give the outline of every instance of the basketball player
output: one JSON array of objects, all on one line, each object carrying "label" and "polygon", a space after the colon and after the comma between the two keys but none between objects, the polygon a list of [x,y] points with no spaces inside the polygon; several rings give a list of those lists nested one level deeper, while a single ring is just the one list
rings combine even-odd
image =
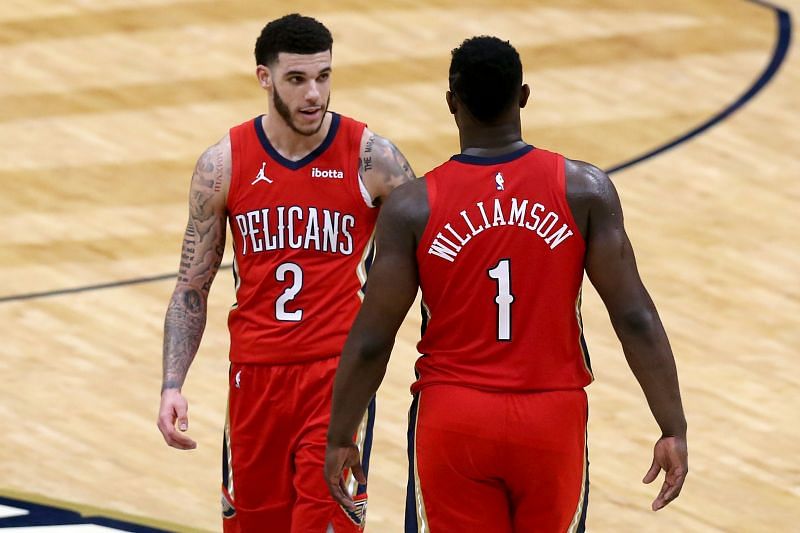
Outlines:
[{"label": "basketball player", "polygon": [[529,96],[518,54],[510,44],[493,37],[477,37],[464,41],[452,54],[447,102],[459,130],[461,152],[422,178],[395,191],[378,217],[377,256],[371,271],[366,298],[345,346],[336,378],[326,460],[326,478],[333,496],[344,505],[353,505],[340,477],[347,467],[360,476],[358,450],[350,438],[367,403],[381,382],[397,330],[421,286],[427,321],[421,341],[409,431],[409,483],[405,531],[512,532],[583,531],[588,491],[586,443],[587,401],[584,389],[593,379],[583,339],[579,306],[584,269],[606,306],[630,366],[643,389],[662,434],[655,445],[653,463],[644,480],[651,483],[664,468],[667,477],[652,507],[656,511],[678,496],[687,471],[686,427],[672,352],[658,314],[641,281],[623,224],[619,198],[609,178],[595,167],[527,144],[521,139],[520,112]]},{"label": "basketball player", "polygon": [[[236,126],[200,157],[191,182],[189,219],[184,239],[178,280],[166,314],[163,359],[163,382],[158,426],[169,446],[192,450],[197,444],[184,433],[188,427],[187,402],[180,392],[189,367],[197,351],[206,321],[208,291],[222,259],[228,221],[233,237],[236,302],[229,313],[230,357],[228,418],[224,434],[222,503],[224,532],[347,532],[361,529],[366,501],[364,479],[357,489],[361,505],[358,512],[342,509],[332,499],[321,476],[333,378],[345,337],[359,306],[378,206],[395,186],[416,178],[406,160],[392,143],[368,130],[364,124],[328,110],[331,86],[332,34],[317,20],[294,14],[270,22],[263,29],[255,47],[257,81],[269,95],[269,113]],[[354,432],[367,460],[374,408],[370,408],[363,427]]]}]

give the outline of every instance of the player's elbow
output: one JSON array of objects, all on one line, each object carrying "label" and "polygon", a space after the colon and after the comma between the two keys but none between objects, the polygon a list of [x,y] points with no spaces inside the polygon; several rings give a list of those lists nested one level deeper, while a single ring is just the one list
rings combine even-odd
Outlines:
[{"label": "player's elbow", "polygon": [[359,359],[365,362],[377,362],[383,360],[387,360],[391,352],[393,345],[393,339],[385,338],[381,336],[368,334],[362,336],[355,342],[354,351]]},{"label": "player's elbow", "polygon": [[616,330],[622,335],[628,335],[645,338],[654,335],[660,327],[660,321],[654,309],[647,307],[640,307],[642,308],[628,309],[617,314],[612,318]]}]

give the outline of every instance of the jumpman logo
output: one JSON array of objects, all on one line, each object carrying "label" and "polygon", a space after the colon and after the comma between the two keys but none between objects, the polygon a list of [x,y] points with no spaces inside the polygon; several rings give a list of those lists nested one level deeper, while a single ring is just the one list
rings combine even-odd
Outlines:
[{"label": "jumpman logo", "polygon": [[262,161],[262,166],[254,181],[251,182],[251,185],[255,185],[257,182],[261,181],[265,181],[269,183],[273,183],[273,181],[267,177],[266,177],[264,172],[266,163]]},{"label": "jumpman logo", "polygon": [[503,191],[504,189],[504,178],[502,174],[503,173],[498,172],[495,177],[497,191]]},{"label": "jumpman logo", "polygon": [[240,382],[241,370],[240,370],[236,373],[235,378],[235,386],[237,389],[240,388]]}]

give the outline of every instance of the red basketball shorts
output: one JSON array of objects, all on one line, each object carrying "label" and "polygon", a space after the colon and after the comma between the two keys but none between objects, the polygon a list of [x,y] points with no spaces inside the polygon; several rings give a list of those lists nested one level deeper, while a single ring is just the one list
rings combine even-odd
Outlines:
[{"label": "red basketball shorts", "polygon": [[[366,508],[366,486],[360,485],[349,475],[348,485],[359,507],[356,513],[348,512],[334,502],[328,491],[323,471],[327,429],[330,415],[333,379],[340,357],[292,365],[253,365],[232,363],[230,368],[228,413],[223,444],[223,483],[222,487],[223,527],[225,533],[324,533],[331,523],[336,533],[344,533],[362,531]],[[375,408],[373,402],[363,420],[355,439],[362,452],[362,464],[367,472]]]},{"label": "red basketball shorts", "polygon": [[478,533],[539,532],[546,533],[583,531],[588,487],[586,447],[587,401],[584,390],[525,393],[490,393],[459,386],[435,385],[422,389],[415,399],[409,419],[409,481],[406,509],[406,532],[438,532]]}]

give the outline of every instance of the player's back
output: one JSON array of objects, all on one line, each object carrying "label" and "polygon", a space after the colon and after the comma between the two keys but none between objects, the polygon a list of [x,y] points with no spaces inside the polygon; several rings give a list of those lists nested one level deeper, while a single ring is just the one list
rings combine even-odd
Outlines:
[{"label": "player's back", "polygon": [[586,245],[574,221],[566,197],[563,156],[528,146],[515,152],[492,158],[458,155],[425,175],[430,215],[417,250],[420,280],[428,323],[417,349],[423,354],[416,366],[419,378],[413,387],[415,391],[432,384],[456,384],[491,391],[529,391],[584,388],[592,378],[581,330],[580,295]]}]

